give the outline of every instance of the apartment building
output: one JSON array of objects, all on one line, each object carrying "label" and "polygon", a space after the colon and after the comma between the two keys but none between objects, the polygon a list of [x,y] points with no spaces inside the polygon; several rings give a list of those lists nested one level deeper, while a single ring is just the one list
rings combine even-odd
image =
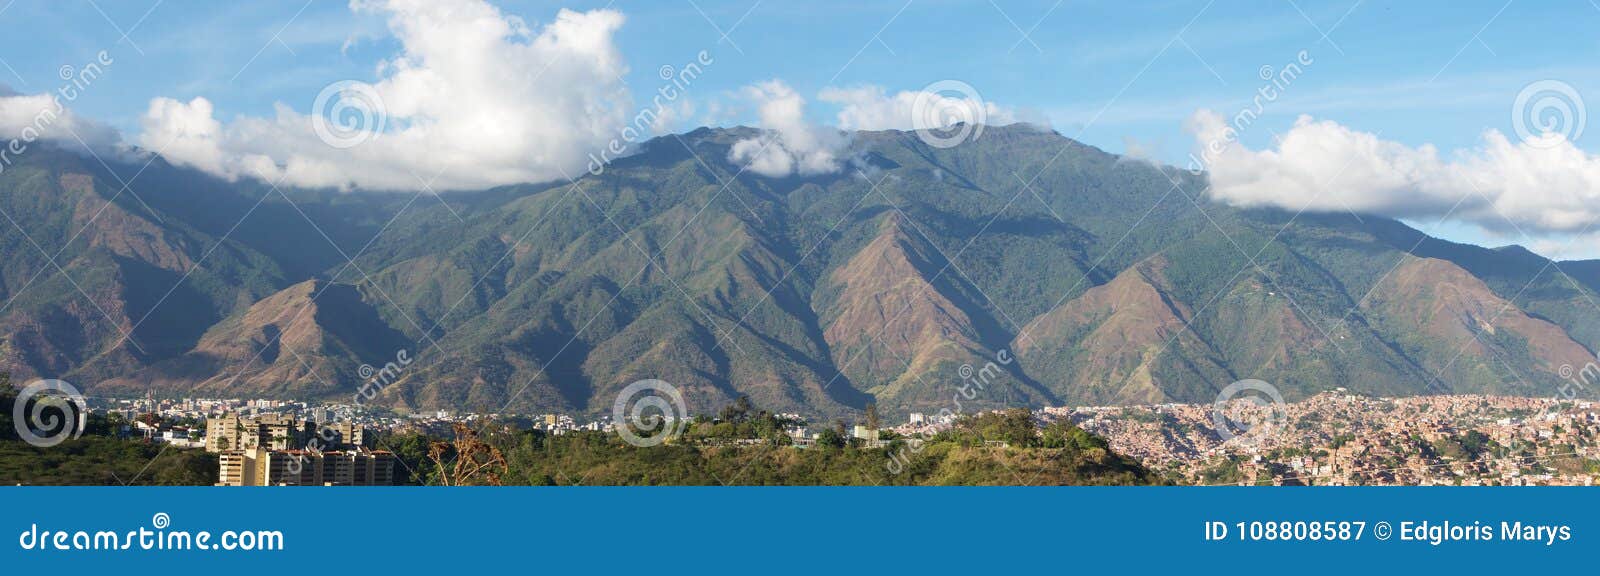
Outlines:
[{"label": "apartment building", "polygon": [[230,414],[219,417],[207,418],[205,450],[212,452],[222,452],[230,450],[254,450],[260,448],[283,450],[305,445],[316,432],[316,425],[311,422],[298,420],[292,416],[280,414],[265,414],[253,417],[242,417],[235,414]]},{"label": "apartment building", "polygon": [[393,453],[362,448],[329,451],[311,450],[258,450],[235,450],[221,453],[218,485],[237,486],[370,486],[393,485],[395,480]]},{"label": "apartment building", "polygon": [[392,485],[395,479],[393,454],[385,451],[374,451],[365,447],[367,431],[359,425],[347,421],[322,425],[281,414],[265,414],[249,418],[230,414],[207,419],[205,448],[219,454],[219,485],[244,486],[311,485]]},{"label": "apartment building", "polygon": [[322,450],[366,445],[366,431],[361,425],[350,422],[337,422],[319,426],[316,422],[298,420],[292,416],[280,414],[265,414],[252,417],[229,414],[207,419],[205,446],[207,451],[219,453],[234,450],[289,450],[299,448],[314,448]]}]

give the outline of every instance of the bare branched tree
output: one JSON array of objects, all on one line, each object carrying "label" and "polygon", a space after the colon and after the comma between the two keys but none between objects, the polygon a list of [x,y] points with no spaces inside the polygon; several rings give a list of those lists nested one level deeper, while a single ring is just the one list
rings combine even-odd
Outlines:
[{"label": "bare branched tree", "polygon": [[[499,449],[480,439],[476,431],[460,422],[453,425],[455,436],[454,442],[434,442],[430,444],[429,457],[438,471],[439,483],[445,486],[502,485],[502,477],[508,469],[508,463]],[[454,454],[453,465],[449,464],[450,454]]]}]

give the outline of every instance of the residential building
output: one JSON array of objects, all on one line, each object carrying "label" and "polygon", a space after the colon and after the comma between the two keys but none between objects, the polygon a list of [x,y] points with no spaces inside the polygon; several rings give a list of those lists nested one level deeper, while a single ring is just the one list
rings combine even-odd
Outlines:
[{"label": "residential building", "polygon": [[361,448],[331,451],[309,450],[272,450],[259,448],[254,450],[229,450],[220,455],[219,485],[234,486],[369,486],[392,485],[395,481],[394,465],[396,461],[392,453]]}]

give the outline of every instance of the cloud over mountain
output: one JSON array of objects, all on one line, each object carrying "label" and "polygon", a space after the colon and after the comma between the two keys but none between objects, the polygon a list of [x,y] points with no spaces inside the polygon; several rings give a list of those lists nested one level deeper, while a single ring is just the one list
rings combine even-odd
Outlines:
[{"label": "cloud over mountain", "polygon": [[560,11],[554,20],[537,29],[481,0],[355,0],[351,9],[386,13],[390,30],[402,46],[401,53],[379,64],[377,83],[333,85],[319,97],[308,115],[280,103],[273,118],[243,117],[220,121],[212,103],[201,97],[185,102],[164,98],[153,100],[142,122],[141,146],[158,151],[176,164],[192,166],[225,178],[254,177],[295,186],[376,189],[417,189],[430,180],[436,190],[476,188],[520,182],[553,180],[581,173],[588,153],[604,146],[624,124],[632,100],[621,79],[627,68],[613,40],[625,17],[615,10]]},{"label": "cloud over mountain", "polygon": [[828,88],[820,92],[819,99],[841,106],[837,118],[839,127],[846,130],[910,130],[943,128],[958,122],[994,125],[1008,125],[1020,121],[1015,112],[985,101],[974,92],[968,93],[920,90],[916,91],[903,91],[890,95],[883,87],[867,85],[848,89]]},{"label": "cloud over mountain", "polygon": [[1213,198],[1238,206],[1273,206],[1291,210],[1336,211],[1349,210],[1401,218],[1452,218],[1500,231],[1523,230],[1530,234],[1582,232],[1600,219],[1600,158],[1581,150],[1560,133],[1537,135],[1516,143],[1497,130],[1485,131],[1480,146],[1443,155],[1432,145],[1412,147],[1330,121],[1301,116],[1274,149],[1252,150],[1236,142],[1236,134],[1220,114],[1202,109],[1191,118],[1189,128],[1197,140],[1209,171]]},{"label": "cloud over mountain", "polygon": [[125,151],[120,134],[114,129],[100,122],[77,115],[54,94],[46,93],[26,95],[17,93],[0,84],[0,141],[0,146],[6,147],[13,154],[36,142],[57,145],[67,149],[80,150],[85,147],[97,154],[111,154]]},{"label": "cloud over mountain", "polygon": [[760,136],[739,141],[730,149],[730,161],[746,166],[753,173],[771,177],[781,177],[793,174],[808,175],[824,174],[839,171],[841,164],[840,153],[848,144],[848,139],[835,129],[810,123],[805,117],[805,99],[782,81],[771,80],[745,87],[744,96],[757,103],[760,126],[768,132]]},{"label": "cloud over mountain", "polygon": [[752,173],[774,177],[836,173],[847,159],[839,155],[849,145],[849,136],[839,131],[914,130],[942,130],[957,124],[1009,125],[1020,121],[1016,112],[983,100],[966,84],[948,81],[934,84],[922,90],[900,92],[890,95],[880,86],[868,85],[845,89],[829,87],[819,93],[818,100],[837,106],[836,127],[813,122],[806,118],[806,100],[781,80],[771,80],[745,87],[743,96],[757,103],[760,126],[768,131],[761,136],[740,141],[730,151],[730,161],[743,165]]}]

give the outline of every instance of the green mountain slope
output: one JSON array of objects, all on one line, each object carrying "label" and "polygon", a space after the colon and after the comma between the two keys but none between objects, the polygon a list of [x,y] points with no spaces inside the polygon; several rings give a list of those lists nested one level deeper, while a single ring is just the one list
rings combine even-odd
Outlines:
[{"label": "green mountain slope", "polygon": [[[727,161],[730,146],[755,131],[705,129],[649,142],[636,154],[574,182],[515,186],[442,197],[275,190],[261,183],[219,181],[154,162],[129,195],[117,198],[112,176],[67,153],[40,153],[0,175],[0,199],[18,224],[0,235],[0,296],[16,300],[0,313],[5,359],[19,375],[65,376],[106,392],[349,398],[362,383],[359,365],[381,365],[402,350],[413,360],[374,401],[405,409],[607,412],[623,386],[652,377],[679,386],[694,412],[710,412],[744,394],[770,409],[826,417],[854,414],[872,401],[886,414],[1026,405],[1211,401],[1231,381],[1250,377],[1274,383],[1291,399],[1340,386],[1380,395],[1490,391],[1549,396],[1559,391],[1561,366],[1587,362],[1600,345],[1599,266],[1591,262],[1553,262],[1521,249],[1490,250],[1432,239],[1396,221],[1368,216],[1235,209],[1206,200],[1204,177],[1120,158],[1040,129],[991,126],[978,140],[947,149],[930,148],[909,132],[853,133],[848,165],[837,174],[773,179],[746,173]],[[69,246],[58,261],[91,298],[79,295],[62,274],[32,274],[55,269],[17,228],[49,250]],[[66,242],[88,217],[108,206],[82,239]],[[129,329],[142,350],[120,342]]]}]

